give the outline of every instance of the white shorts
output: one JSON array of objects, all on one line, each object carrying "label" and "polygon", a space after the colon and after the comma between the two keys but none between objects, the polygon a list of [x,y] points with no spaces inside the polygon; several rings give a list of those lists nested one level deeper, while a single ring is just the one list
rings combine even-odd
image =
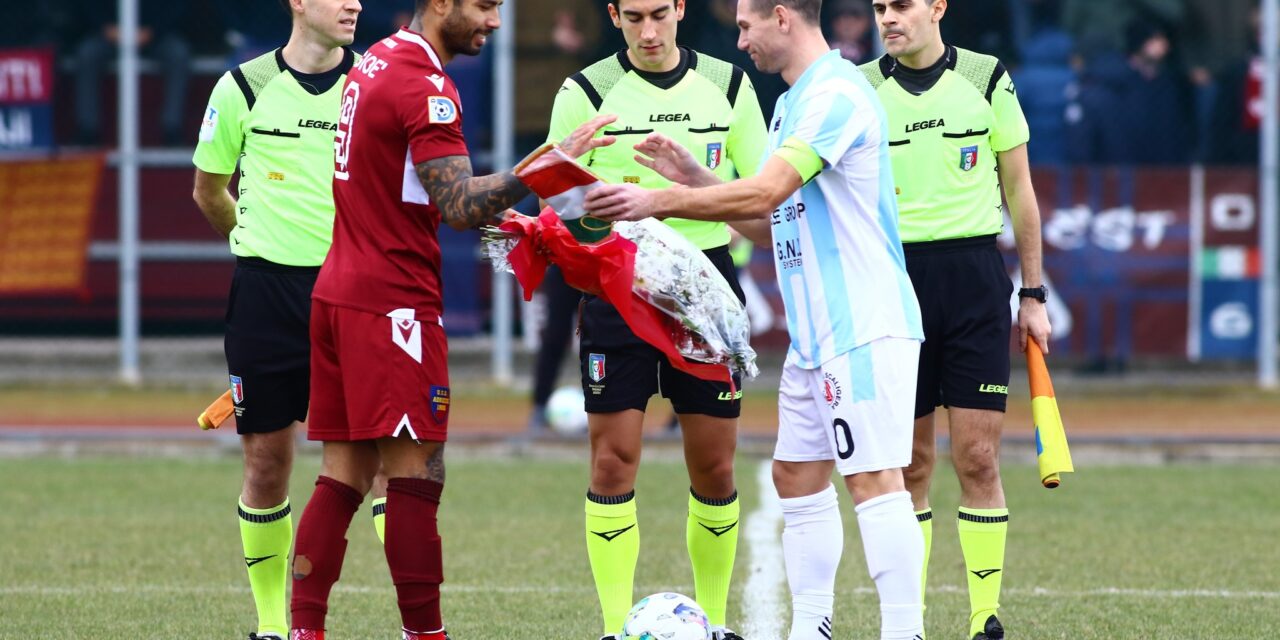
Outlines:
[{"label": "white shorts", "polygon": [[804,369],[790,364],[784,365],[779,392],[779,432],[773,459],[790,462],[835,460],[837,470],[843,475],[905,467],[910,464],[912,452],[915,392],[920,344],[917,340],[898,338],[881,338],[828,361],[816,369]]}]

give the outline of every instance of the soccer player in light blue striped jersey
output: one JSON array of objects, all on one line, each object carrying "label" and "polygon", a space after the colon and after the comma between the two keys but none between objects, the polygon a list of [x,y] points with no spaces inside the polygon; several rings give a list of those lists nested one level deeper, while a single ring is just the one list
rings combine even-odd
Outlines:
[{"label": "soccer player in light blue striped jersey", "polygon": [[757,175],[723,184],[671,140],[653,134],[636,147],[647,165],[675,182],[698,188],[648,191],[633,185],[610,185],[593,191],[584,203],[593,216],[611,220],[633,220],[651,216],[731,221],[745,236],[772,247],[791,340],[779,391],[779,432],[772,473],[784,510],[783,548],[794,606],[790,640],[831,639],[835,575],[842,551],[843,534],[837,494],[829,479],[833,467],[841,473],[854,501],[869,570],[881,598],[881,639],[923,638],[921,584],[923,540],[901,472],[911,461],[916,368],[923,332],[918,304],[906,270],[900,238],[885,112],[862,73],[828,46],[819,29],[820,0],[738,0],[739,47],[748,51],[760,71],[779,73],[791,88],[776,103],[767,154]]}]

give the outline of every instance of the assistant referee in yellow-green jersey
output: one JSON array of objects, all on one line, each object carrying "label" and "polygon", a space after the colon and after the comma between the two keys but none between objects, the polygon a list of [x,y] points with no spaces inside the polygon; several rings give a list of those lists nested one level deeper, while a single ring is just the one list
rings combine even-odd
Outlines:
[{"label": "assistant referee in yellow-green jersey", "polygon": [[[289,633],[285,599],[293,528],[287,485],[293,461],[295,426],[307,419],[310,375],[310,298],[318,272],[330,248],[335,208],[333,203],[334,143],[344,79],[359,57],[350,49],[361,7],[359,0],[279,0],[292,17],[291,37],[284,46],[233,68],[219,79],[206,107],[193,158],[195,170],[193,197],[207,220],[227,241],[236,261],[226,316],[225,355],[245,462],[238,512],[244,559],[258,615],[257,629],[249,634],[250,640],[285,639]],[[239,174],[234,195],[227,190],[233,176]]]},{"label": "assistant referee in yellow-green jersey", "polygon": [[944,44],[939,28],[948,6],[947,0],[872,0],[887,55],[860,67],[881,98],[888,116],[891,155],[899,203],[900,229],[908,270],[920,304],[925,336],[918,371],[913,460],[905,475],[925,537],[927,565],[932,536],[932,515],[928,495],[936,454],[933,416],[937,406],[948,407],[952,457],[961,488],[958,525],[969,588],[971,610],[967,635],[975,640],[1000,640],[1005,634],[997,613],[1009,516],[999,476],[998,454],[1010,372],[1010,300],[1012,285],[995,242],[1003,227],[1001,187],[1012,218],[1023,281],[1017,323],[1020,344],[1025,347],[1028,334],[1047,351],[1050,332],[1041,277],[1041,224],[1027,159],[1028,128],[1011,77],[998,59]]}]

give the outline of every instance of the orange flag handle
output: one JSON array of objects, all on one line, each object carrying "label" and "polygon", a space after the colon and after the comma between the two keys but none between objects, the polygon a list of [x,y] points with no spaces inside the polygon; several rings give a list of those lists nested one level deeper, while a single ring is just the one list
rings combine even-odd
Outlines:
[{"label": "orange flag handle", "polygon": [[234,403],[231,390],[227,390],[201,413],[197,419],[198,424],[202,430],[217,429],[229,418],[234,411]]}]

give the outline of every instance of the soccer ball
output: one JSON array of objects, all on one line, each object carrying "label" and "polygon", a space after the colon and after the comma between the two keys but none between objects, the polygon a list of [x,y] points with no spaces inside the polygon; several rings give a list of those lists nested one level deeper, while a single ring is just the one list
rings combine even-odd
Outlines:
[{"label": "soccer ball", "polygon": [[625,620],[619,640],[710,640],[712,636],[708,618],[700,606],[692,599],[680,594],[664,592],[648,596],[640,600],[630,611]]},{"label": "soccer ball", "polygon": [[578,435],[583,433],[587,430],[588,420],[584,406],[585,398],[580,388],[575,386],[565,386],[554,391],[548,400],[545,410],[545,418],[550,427],[557,432],[566,435]]}]

